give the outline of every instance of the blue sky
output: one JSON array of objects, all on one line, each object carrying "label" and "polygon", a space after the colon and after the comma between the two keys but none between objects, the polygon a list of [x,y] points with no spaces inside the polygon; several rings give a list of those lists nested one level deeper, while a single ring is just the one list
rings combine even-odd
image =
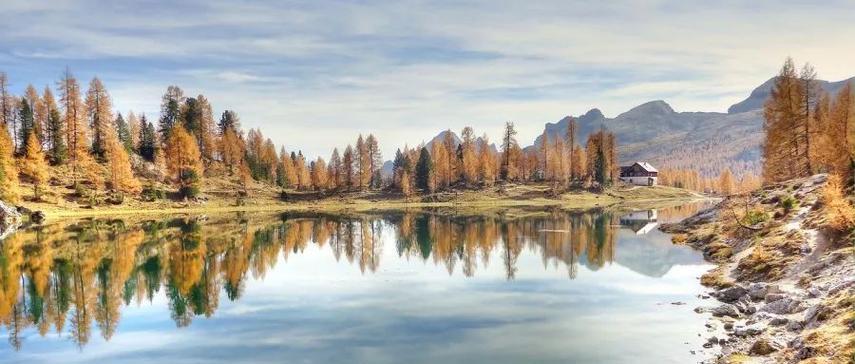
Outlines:
[{"label": "blue sky", "polygon": [[544,124],[597,107],[610,117],[649,100],[664,99],[679,111],[723,111],[775,73],[786,56],[813,63],[823,79],[838,80],[854,76],[855,2],[847,1],[722,1],[718,2],[678,1],[442,1],[181,1],[150,0],[133,2],[3,0],[0,4],[0,70],[8,73],[13,91],[20,93],[30,82],[40,89],[55,82],[67,65],[85,83],[97,74],[110,90],[117,112],[132,110],[156,117],[160,97],[169,84],[180,85],[188,95],[204,94],[212,101],[216,115],[226,108],[238,111],[245,128],[259,127],[279,145],[326,157],[334,146],[344,146],[359,133],[376,133],[387,158],[402,144],[414,145],[448,127],[458,131],[468,124],[496,140],[505,121],[515,121],[524,145],[533,140]]}]

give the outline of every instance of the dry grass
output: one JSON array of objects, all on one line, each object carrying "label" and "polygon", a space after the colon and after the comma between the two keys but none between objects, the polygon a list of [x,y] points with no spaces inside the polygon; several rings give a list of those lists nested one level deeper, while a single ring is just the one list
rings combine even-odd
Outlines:
[{"label": "dry grass", "polygon": [[734,282],[726,278],[724,272],[723,267],[719,267],[702,275],[700,279],[700,283],[705,286],[719,289],[726,288],[733,286]]},{"label": "dry grass", "polygon": [[[582,209],[642,203],[648,204],[666,201],[685,201],[697,199],[697,195],[689,191],[667,187],[652,187],[630,188],[619,186],[600,194],[583,191],[571,191],[555,196],[547,184],[510,184],[493,186],[477,190],[462,190],[444,191],[429,195],[406,198],[399,193],[382,191],[327,193],[296,191],[288,191],[288,201],[280,200],[280,188],[253,181],[248,188],[248,195],[244,197],[238,193],[243,190],[234,176],[206,177],[203,181],[203,200],[199,202],[174,200],[169,198],[152,201],[144,201],[137,197],[126,196],[121,204],[114,205],[106,202],[106,193],[97,196],[95,205],[90,206],[91,200],[79,198],[71,187],[72,181],[61,178],[69,174],[57,166],[50,175],[57,176],[45,189],[44,198],[40,201],[25,198],[23,205],[32,210],[43,211],[49,219],[62,217],[178,213],[209,213],[239,211],[326,210],[330,211],[422,208],[426,207],[486,210],[526,207],[551,207],[567,209]],[[152,185],[158,189],[171,192],[166,184],[143,181],[144,186]],[[32,191],[32,186],[24,185],[25,191]]]}]

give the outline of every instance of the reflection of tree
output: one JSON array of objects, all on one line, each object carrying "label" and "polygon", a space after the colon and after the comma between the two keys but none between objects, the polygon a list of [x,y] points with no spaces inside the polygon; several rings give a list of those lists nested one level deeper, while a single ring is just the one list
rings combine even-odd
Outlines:
[{"label": "reflection of tree", "polygon": [[196,316],[212,317],[218,308],[221,289],[229,300],[240,300],[248,279],[261,279],[280,262],[299,257],[310,245],[328,252],[338,261],[343,257],[364,272],[376,272],[379,268],[386,238],[391,237],[398,255],[403,258],[443,267],[450,275],[460,270],[467,278],[488,267],[491,259],[499,260],[507,279],[516,279],[518,272],[517,261],[524,250],[539,254],[548,270],[565,266],[572,279],[581,263],[594,270],[613,260],[615,243],[614,218],[609,214],[587,214],[556,211],[519,217],[447,215],[441,213],[408,211],[371,214],[343,214],[289,213],[255,222],[246,215],[207,221],[187,218],[129,224],[114,220],[86,220],[72,224],[52,224],[18,233],[0,243],[0,323],[8,329],[10,345],[18,349],[21,345],[21,334],[30,327],[45,335],[52,327],[59,333],[69,333],[73,342],[82,347],[89,341],[94,320],[102,337],[108,340],[114,335],[121,317],[122,306],[152,301],[159,292],[165,295],[173,319],[180,328],[189,325]]}]

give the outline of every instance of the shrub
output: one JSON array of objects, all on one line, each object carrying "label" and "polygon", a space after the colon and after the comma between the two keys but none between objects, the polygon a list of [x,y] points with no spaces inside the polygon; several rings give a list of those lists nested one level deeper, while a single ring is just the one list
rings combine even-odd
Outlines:
[{"label": "shrub", "polygon": [[166,195],[164,191],[156,188],[153,186],[147,186],[142,190],[141,194],[141,198],[145,201],[151,202],[160,199],[164,199]]},{"label": "shrub", "polygon": [[746,212],[742,219],[742,223],[745,225],[752,226],[764,222],[768,219],[768,215],[763,211],[758,209],[753,209],[755,210],[750,210]]},{"label": "shrub", "polygon": [[785,214],[789,214],[792,211],[798,207],[798,201],[791,195],[787,195],[780,199],[779,205],[783,208]]},{"label": "shrub", "polygon": [[200,192],[200,179],[198,173],[193,169],[187,168],[182,170],[179,176],[180,181],[179,182],[180,186],[179,191],[180,196],[187,198],[194,198],[198,196]]}]

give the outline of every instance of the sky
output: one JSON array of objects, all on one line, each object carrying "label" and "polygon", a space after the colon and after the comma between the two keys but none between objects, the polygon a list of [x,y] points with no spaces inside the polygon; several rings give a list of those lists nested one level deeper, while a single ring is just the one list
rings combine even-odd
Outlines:
[{"label": "sky", "polygon": [[746,97],[752,89],[774,75],[787,56],[815,65],[821,78],[835,81],[855,76],[853,1],[657,1],[652,0],[614,1],[481,1],[228,1],[224,0],[66,1],[1,0],[0,13],[0,70],[8,74],[12,91],[20,94],[29,82],[41,89],[55,83],[67,66],[84,84],[97,75],[110,91],[116,111],[143,113],[156,118],[162,94],[169,85],[179,85],[189,97],[203,93],[212,103],[216,117],[225,109],[236,110],[245,129],[258,127],[278,145],[310,155],[328,157],[332,148],[353,143],[359,133],[376,135],[387,159],[403,144],[413,146],[448,128],[457,131],[468,125],[496,141],[506,120],[515,122],[521,144],[528,145],[547,123],[597,107],[609,118],[650,100],[666,100],[676,111],[721,111]]}]

